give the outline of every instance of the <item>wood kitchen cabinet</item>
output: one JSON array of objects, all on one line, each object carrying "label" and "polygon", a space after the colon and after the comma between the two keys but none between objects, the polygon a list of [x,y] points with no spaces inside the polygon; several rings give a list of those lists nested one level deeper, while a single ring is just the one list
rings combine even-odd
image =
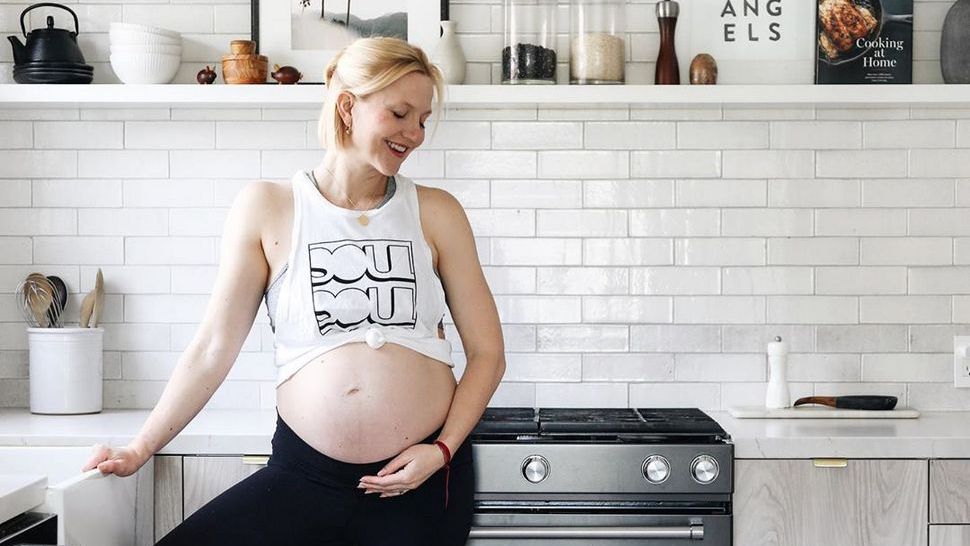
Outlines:
[{"label": "wood kitchen cabinet", "polygon": [[930,460],[929,465],[930,486],[929,497],[929,514],[930,518],[929,539],[929,546],[970,546],[970,460],[960,459],[958,460]]},{"label": "wood kitchen cabinet", "polygon": [[918,546],[927,544],[927,524],[928,466],[925,460],[882,460],[737,460],[735,466],[734,523],[734,543],[739,545],[778,546],[882,546],[890,544]]},{"label": "wood kitchen cabinet", "polygon": [[247,457],[238,456],[156,456],[155,489],[155,535],[157,541],[206,503],[234,485],[265,466],[266,457]]}]

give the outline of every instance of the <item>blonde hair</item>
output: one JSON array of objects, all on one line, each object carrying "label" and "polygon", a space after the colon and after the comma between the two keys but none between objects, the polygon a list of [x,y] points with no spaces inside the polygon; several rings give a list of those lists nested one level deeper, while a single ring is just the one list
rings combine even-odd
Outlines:
[{"label": "blonde hair", "polygon": [[328,64],[325,72],[326,96],[318,124],[318,136],[322,145],[327,148],[334,145],[339,149],[347,147],[347,126],[337,111],[337,99],[342,91],[347,91],[362,98],[386,88],[404,76],[413,72],[419,72],[431,78],[436,94],[436,110],[440,108],[444,86],[441,72],[428,58],[422,49],[397,38],[383,37],[357,39],[339,51]]}]

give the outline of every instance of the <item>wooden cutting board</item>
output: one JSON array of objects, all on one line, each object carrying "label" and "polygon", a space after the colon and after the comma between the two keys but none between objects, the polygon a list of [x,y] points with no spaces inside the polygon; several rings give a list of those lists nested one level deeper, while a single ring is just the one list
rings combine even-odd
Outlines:
[{"label": "wooden cutting board", "polygon": [[739,406],[729,408],[730,415],[739,419],[778,419],[809,418],[813,419],[824,418],[874,418],[885,419],[918,418],[920,414],[917,410],[910,408],[896,408],[892,410],[862,410],[840,409],[819,406],[777,409],[769,409],[759,406]]}]

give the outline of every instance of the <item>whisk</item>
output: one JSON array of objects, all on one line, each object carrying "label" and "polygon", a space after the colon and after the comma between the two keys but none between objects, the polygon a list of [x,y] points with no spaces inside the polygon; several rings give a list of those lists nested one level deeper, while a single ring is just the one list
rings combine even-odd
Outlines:
[{"label": "whisk", "polygon": [[33,327],[59,327],[59,322],[61,306],[53,304],[54,300],[58,297],[52,284],[44,275],[37,273],[32,273],[16,287],[16,292],[20,309],[26,321]]}]

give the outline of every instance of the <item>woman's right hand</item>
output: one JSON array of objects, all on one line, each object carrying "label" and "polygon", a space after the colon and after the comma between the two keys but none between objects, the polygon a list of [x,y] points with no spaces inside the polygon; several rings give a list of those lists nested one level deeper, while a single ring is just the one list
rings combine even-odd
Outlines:
[{"label": "woman's right hand", "polygon": [[114,474],[120,477],[128,476],[135,473],[149,458],[140,453],[130,446],[113,448],[102,444],[95,444],[92,455],[81,471],[87,471],[97,468],[104,474]]}]

